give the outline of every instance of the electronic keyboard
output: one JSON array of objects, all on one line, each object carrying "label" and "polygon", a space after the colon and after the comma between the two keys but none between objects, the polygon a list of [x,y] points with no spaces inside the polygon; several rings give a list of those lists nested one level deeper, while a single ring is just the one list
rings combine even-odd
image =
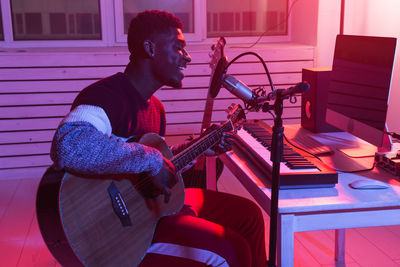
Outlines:
[{"label": "electronic keyboard", "polygon": [[[280,165],[280,189],[303,188],[334,187],[338,180],[338,173],[316,158],[301,150],[296,148],[284,139],[282,158]],[[236,145],[241,149],[241,151],[272,179],[272,169],[271,152],[272,128],[264,122],[260,120],[253,120],[245,122],[235,136]]]}]

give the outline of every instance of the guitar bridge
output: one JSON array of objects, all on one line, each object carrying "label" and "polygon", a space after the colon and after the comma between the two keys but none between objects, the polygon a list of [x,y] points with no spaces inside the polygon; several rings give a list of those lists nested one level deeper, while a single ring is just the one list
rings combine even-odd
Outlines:
[{"label": "guitar bridge", "polygon": [[111,182],[111,183],[107,190],[111,199],[112,206],[115,213],[119,218],[121,222],[122,226],[127,227],[132,226],[132,223],[130,218],[129,213],[124,200],[122,196],[114,182]]}]

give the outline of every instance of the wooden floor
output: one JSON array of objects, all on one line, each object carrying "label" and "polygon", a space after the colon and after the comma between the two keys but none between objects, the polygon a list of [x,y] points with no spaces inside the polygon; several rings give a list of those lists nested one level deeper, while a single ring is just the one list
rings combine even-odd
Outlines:
[{"label": "wooden floor", "polygon": [[[2,178],[0,182],[0,267],[37,267],[60,266],[51,255],[41,237],[38,227],[35,214],[35,196],[39,178],[15,180],[9,180]],[[381,267],[400,266],[400,226],[392,226],[390,227],[378,227],[350,229],[346,230],[346,258],[345,263],[335,263],[334,258],[334,231],[319,231],[295,233],[295,248],[294,252],[295,266],[313,267],[318,266],[362,266]],[[237,181],[225,170],[218,184],[219,191],[233,192],[251,198]],[[266,228],[268,233],[269,217],[265,214]],[[268,234],[265,239],[268,241]]]}]

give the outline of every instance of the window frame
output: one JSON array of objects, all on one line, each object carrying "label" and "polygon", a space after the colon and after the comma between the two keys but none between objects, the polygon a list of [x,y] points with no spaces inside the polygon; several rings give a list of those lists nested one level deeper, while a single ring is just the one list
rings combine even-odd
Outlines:
[{"label": "window frame", "polygon": [[[194,33],[184,33],[187,42],[197,42],[202,40],[204,35],[202,27],[205,23],[206,18],[200,15],[206,12],[206,0],[192,0],[193,2],[194,27]],[[115,21],[116,43],[125,44],[127,39],[127,34],[124,33],[123,0],[115,0],[115,6],[114,13]]]},{"label": "window frame", "polygon": [[3,18],[3,27],[4,41],[0,41],[0,47],[7,48],[24,48],[61,47],[99,47],[113,45],[114,41],[114,33],[113,35],[114,28],[109,22],[114,20],[112,11],[114,7],[113,1],[105,0],[98,0],[100,6],[101,34],[101,40],[14,40],[13,35],[13,26],[10,0],[0,0],[2,10],[1,10]]},{"label": "window frame", "polygon": [[[193,0],[194,12],[194,33],[184,33],[186,41],[190,44],[210,44],[214,43],[217,38],[215,37],[207,38],[207,5],[206,0]],[[114,17],[116,18],[115,22],[116,28],[116,43],[122,44],[126,43],[127,35],[123,33],[124,26],[123,23],[123,0],[115,0],[115,13]],[[291,17],[290,15],[288,18],[288,27],[286,35],[267,36],[263,36],[260,41],[261,43],[282,42],[286,42],[290,41],[291,25],[290,21]],[[251,44],[257,42],[260,36],[248,36],[246,37],[225,37],[230,44]],[[287,14],[289,12],[289,8],[294,0],[288,0]]]},{"label": "window frame", "polygon": [[[0,0],[3,23],[3,30],[4,40],[0,40],[0,48],[28,48],[73,47],[95,47],[118,46],[127,46],[127,35],[123,33],[123,0],[98,0],[100,5],[101,31],[102,40],[14,40],[13,37],[11,10],[10,0]],[[210,44],[214,43],[217,38],[207,38],[207,5],[206,0],[193,0],[194,14],[194,33],[185,33],[185,37],[187,41],[188,45],[195,45]],[[264,36],[259,40],[259,36],[237,37],[225,37],[230,44],[252,44],[256,42],[262,43],[283,42],[291,42],[291,14],[288,14],[288,27],[286,35],[268,36]],[[288,5],[287,12],[290,13],[290,7],[296,0],[288,0]]]}]

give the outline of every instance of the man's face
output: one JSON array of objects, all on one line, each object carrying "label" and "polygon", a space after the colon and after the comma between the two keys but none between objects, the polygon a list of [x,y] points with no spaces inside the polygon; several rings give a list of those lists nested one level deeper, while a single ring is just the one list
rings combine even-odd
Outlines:
[{"label": "man's face", "polygon": [[186,42],[181,30],[182,29],[176,28],[171,28],[170,33],[162,35],[156,38],[155,43],[155,52],[154,57],[153,68],[152,68],[154,77],[162,84],[176,88],[182,87],[182,80],[184,77],[183,71],[186,67],[187,63],[191,61],[190,55],[186,52],[185,48]]}]

